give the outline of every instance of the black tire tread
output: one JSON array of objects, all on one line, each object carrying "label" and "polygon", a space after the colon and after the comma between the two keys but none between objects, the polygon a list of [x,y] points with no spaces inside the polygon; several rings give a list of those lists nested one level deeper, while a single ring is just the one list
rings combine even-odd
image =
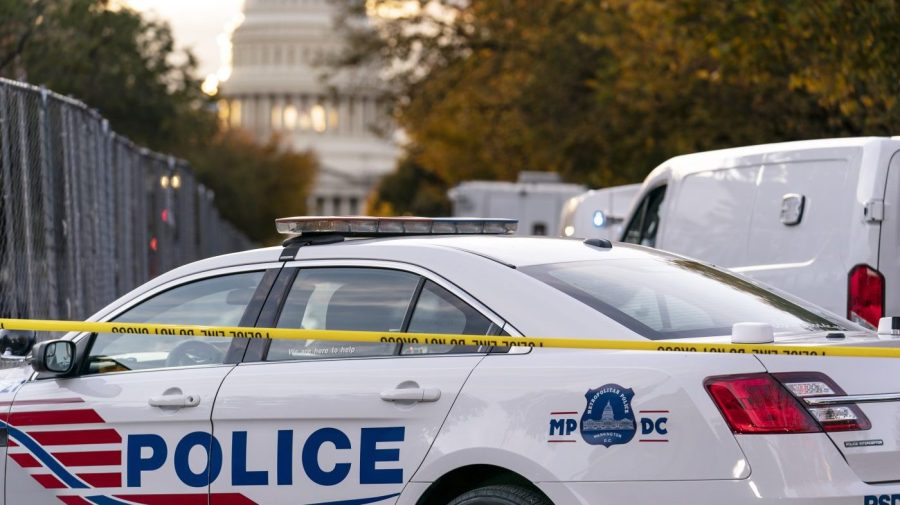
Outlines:
[{"label": "black tire tread", "polygon": [[478,488],[468,491],[451,500],[448,505],[478,505],[485,503],[508,505],[553,505],[548,499],[536,491],[521,486],[520,485],[491,485]]}]

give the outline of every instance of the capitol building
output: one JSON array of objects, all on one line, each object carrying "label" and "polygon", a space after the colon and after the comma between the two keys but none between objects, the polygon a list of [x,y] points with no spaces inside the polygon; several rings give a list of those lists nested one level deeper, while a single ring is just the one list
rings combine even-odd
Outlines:
[{"label": "capitol building", "polygon": [[377,69],[365,68],[338,71],[328,65],[343,50],[344,40],[334,27],[338,13],[331,0],[245,0],[244,19],[232,34],[232,74],[220,87],[219,117],[230,127],[245,129],[261,142],[276,137],[297,151],[312,149],[321,163],[315,186],[307,201],[307,213],[317,215],[350,215],[363,213],[366,199],[380,177],[393,169],[399,152],[391,138],[393,127],[381,98]]},{"label": "capitol building", "polygon": [[615,430],[613,431],[631,430],[635,429],[634,421],[627,418],[619,420],[615,420],[614,412],[611,403],[607,403],[602,411],[600,420],[589,419],[582,422],[582,430],[585,432]]}]

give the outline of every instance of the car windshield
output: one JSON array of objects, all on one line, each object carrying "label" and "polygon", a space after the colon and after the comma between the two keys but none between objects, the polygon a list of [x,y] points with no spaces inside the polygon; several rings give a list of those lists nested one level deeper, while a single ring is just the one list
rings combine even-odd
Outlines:
[{"label": "car windshield", "polygon": [[761,322],[771,324],[776,333],[790,333],[861,330],[850,323],[833,317],[814,307],[803,306],[739,277],[691,260],[667,257],[650,257],[635,259],[616,259],[545,264],[520,268],[523,272],[575,298],[646,338],[660,340],[730,335],[733,323],[742,322]]}]

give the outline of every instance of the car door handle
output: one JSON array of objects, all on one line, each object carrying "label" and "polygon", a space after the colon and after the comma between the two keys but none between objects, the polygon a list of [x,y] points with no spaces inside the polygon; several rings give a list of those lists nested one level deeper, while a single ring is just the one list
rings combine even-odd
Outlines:
[{"label": "car door handle", "polygon": [[149,405],[156,407],[167,408],[176,408],[195,407],[200,404],[200,395],[170,394],[152,397],[148,400]]},{"label": "car door handle", "polygon": [[382,392],[380,396],[382,400],[392,402],[435,402],[439,400],[441,396],[441,390],[436,388],[400,388]]}]

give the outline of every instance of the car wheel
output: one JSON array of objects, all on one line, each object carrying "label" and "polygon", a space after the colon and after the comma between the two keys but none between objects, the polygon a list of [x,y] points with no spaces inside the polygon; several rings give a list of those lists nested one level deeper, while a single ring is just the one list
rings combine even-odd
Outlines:
[{"label": "car wheel", "polygon": [[513,485],[491,485],[471,490],[460,495],[451,501],[448,505],[552,505],[552,503],[544,496],[538,492],[524,487]]}]

